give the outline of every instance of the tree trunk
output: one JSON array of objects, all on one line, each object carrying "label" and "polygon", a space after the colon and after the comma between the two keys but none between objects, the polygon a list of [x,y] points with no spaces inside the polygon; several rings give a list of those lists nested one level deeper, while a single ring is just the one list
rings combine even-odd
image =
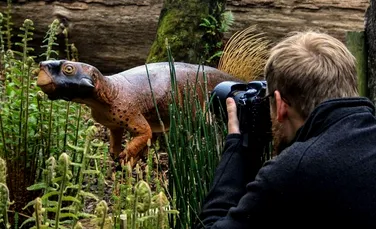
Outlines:
[{"label": "tree trunk", "polygon": [[370,99],[375,103],[376,103],[376,42],[375,44],[376,36],[376,0],[370,0],[370,5],[367,10],[366,15],[366,20],[365,18],[366,24],[365,32],[366,46],[366,50],[368,50],[367,56],[368,62],[367,70],[368,76],[368,90],[369,88],[368,94]]},{"label": "tree trunk", "polygon": [[[220,26],[222,21],[221,16],[225,8],[226,0],[165,0],[163,8],[160,15],[157,33],[155,40],[152,46],[146,62],[154,62],[167,61],[168,59],[166,48],[166,38],[168,41],[174,61],[179,61],[191,63],[202,63],[206,61],[218,51],[215,45],[222,41],[223,35],[220,31]],[[200,25],[205,17],[209,22],[206,27]],[[215,65],[209,61],[205,63]]]}]

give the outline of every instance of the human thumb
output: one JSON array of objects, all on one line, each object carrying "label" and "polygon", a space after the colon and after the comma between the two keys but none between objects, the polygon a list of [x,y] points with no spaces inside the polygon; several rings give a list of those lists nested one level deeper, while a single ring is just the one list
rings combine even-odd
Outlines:
[{"label": "human thumb", "polygon": [[237,109],[236,104],[233,98],[230,97],[226,99],[226,103],[228,118],[228,134],[231,134],[240,133],[239,126],[239,121],[237,117]]}]

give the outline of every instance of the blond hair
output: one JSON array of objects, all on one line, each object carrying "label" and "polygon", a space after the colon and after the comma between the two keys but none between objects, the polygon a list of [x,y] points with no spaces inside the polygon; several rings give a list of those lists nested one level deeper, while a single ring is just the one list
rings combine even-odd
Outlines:
[{"label": "blond hair", "polygon": [[342,42],[332,36],[322,33],[310,31],[306,32],[298,32],[288,37],[272,48],[270,55],[265,67],[265,76],[268,83],[268,88],[269,92],[279,91],[284,99],[305,119],[306,119],[316,106],[325,100],[337,98],[358,96],[356,65],[356,61],[354,57]]}]

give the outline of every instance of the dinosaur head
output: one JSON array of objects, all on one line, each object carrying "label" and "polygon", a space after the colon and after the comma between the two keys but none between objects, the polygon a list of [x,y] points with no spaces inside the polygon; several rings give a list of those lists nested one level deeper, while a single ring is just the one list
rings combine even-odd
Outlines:
[{"label": "dinosaur head", "polygon": [[69,101],[76,99],[84,99],[93,95],[95,88],[96,81],[101,73],[94,67],[90,65],[84,63],[67,61],[65,60],[57,60],[55,61],[44,61],[40,63],[40,70],[37,81],[37,85],[41,88],[43,92],[47,94],[49,99],[54,100],[59,99],[63,99]]}]

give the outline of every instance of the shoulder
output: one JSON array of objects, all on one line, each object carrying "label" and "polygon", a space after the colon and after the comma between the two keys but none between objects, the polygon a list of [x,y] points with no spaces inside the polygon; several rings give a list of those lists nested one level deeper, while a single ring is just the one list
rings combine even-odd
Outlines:
[{"label": "shoulder", "polygon": [[293,186],[299,183],[301,178],[300,176],[301,162],[305,155],[311,148],[312,142],[308,141],[309,142],[295,142],[289,147],[284,150],[278,155],[266,162],[260,170],[255,179],[262,179],[266,181],[271,185],[280,186]]}]

